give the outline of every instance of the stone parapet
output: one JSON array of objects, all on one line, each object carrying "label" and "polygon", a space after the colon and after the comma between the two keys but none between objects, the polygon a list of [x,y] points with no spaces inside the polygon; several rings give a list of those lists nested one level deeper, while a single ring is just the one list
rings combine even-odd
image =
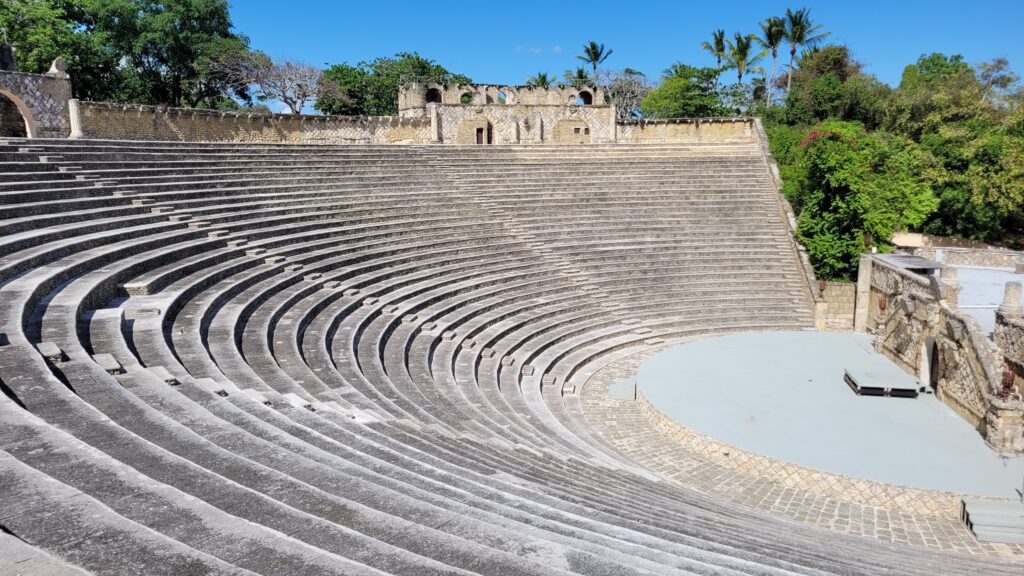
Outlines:
[{"label": "stone parapet", "polygon": [[1024,404],[1021,400],[1019,384],[1004,382],[1007,366],[1021,366],[1021,342],[1024,342],[1024,326],[1017,322],[1017,315],[997,315],[996,342],[989,340],[975,319],[958,311],[951,303],[958,288],[953,277],[947,276],[942,280],[933,276],[924,276],[891,265],[878,258],[871,258],[870,275],[870,298],[867,308],[867,328],[877,335],[876,348],[908,372],[916,375],[924,386],[933,387],[938,397],[979,430],[993,450],[1006,453],[1024,453]]},{"label": "stone parapet", "polygon": [[64,138],[70,135],[70,123],[68,109],[68,102],[71,98],[71,84],[67,75],[63,70],[63,61],[58,59],[48,74],[31,74],[0,70],[0,94],[11,100],[24,120],[26,136],[34,138]]},{"label": "stone parapet", "polygon": [[757,141],[754,119],[745,117],[728,118],[698,118],[617,120],[617,141],[631,143],[748,143]]},{"label": "stone parapet", "polygon": [[431,122],[429,118],[412,118],[360,116],[327,116],[271,114],[244,114],[195,109],[167,108],[152,106],[81,102],[78,106],[81,131],[84,137],[100,139],[217,142],[273,142],[338,144],[349,143],[372,144],[410,144],[431,142]]},{"label": "stone parapet", "polygon": [[903,249],[904,252],[935,260],[939,260],[950,266],[958,266],[1014,269],[1018,266],[1024,264],[1024,252],[992,247],[988,248],[923,246]]}]

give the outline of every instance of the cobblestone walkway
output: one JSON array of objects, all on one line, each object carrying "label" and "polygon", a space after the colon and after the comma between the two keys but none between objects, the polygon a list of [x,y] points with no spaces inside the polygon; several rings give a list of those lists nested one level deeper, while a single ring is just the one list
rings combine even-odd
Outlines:
[{"label": "cobblestone walkway", "polygon": [[[978,542],[961,524],[955,512],[944,508],[939,511],[912,513],[895,506],[890,507],[863,504],[871,499],[871,494],[848,494],[849,486],[837,481],[839,488],[833,489],[819,477],[805,483],[800,478],[784,482],[749,465],[749,459],[734,463],[706,457],[706,447],[669,436],[655,428],[636,401],[611,399],[607,393],[610,386],[632,376],[641,364],[660,350],[654,349],[614,361],[598,371],[587,381],[580,394],[581,410],[597,434],[608,443],[643,466],[685,486],[730,502],[761,510],[777,516],[855,535],[877,539],[889,543],[920,546],[969,554],[1008,557],[1024,561],[1024,545],[1009,545]],[[786,465],[776,462],[776,469]]]}]

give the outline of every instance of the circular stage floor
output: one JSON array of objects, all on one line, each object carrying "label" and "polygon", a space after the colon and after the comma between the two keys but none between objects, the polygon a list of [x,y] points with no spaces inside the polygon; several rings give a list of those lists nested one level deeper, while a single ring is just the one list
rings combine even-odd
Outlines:
[{"label": "circular stage floor", "polygon": [[1024,476],[1024,458],[1002,458],[991,451],[972,427],[933,395],[920,395],[917,399],[857,396],[843,380],[844,369],[858,367],[890,378],[913,382],[913,378],[871,348],[872,336],[862,334],[805,332],[743,333],[704,339],[669,348],[648,360],[635,375],[640,390],[662,413],[693,430],[742,449],[808,467],[854,477],[913,487],[979,495],[1016,497]]}]

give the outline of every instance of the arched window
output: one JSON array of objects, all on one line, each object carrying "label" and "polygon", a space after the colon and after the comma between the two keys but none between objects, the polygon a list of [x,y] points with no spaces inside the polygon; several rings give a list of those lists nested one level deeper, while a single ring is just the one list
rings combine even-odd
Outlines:
[{"label": "arched window", "polygon": [[507,96],[507,94],[505,90],[499,90],[498,95],[498,104],[502,104],[503,105],[507,103],[508,103]]},{"label": "arched window", "polygon": [[474,98],[472,92],[467,91],[460,96],[460,103],[464,105],[468,105],[473,103]]},{"label": "arched window", "polygon": [[438,104],[442,103],[442,94],[440,90],[436,88],[431,88],[426,91],[425,98],[426,103],[434,103]]},{"label": "arched window", "polygon": [[593,104],[593,96],[590,91],[583,90],[578,93],[577,102],[579,105],[583,105],[588,106]]}]

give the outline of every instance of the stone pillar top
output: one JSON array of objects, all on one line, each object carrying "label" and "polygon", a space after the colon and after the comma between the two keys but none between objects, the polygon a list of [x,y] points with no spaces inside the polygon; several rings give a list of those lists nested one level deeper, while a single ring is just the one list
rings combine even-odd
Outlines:
[{"label": "stone pillar top", "polygon": [[1013,281],[1005,283],[1005,289],[1003,301],[997,310],[1004,315],[1019,315],[1024,313],[1024,306],[1022,306],[1022,286],[1021,282]]},{"label": "stone pillar top", "polygon": [[950,284],[959,284],[958,279],[958,273],[956,268],[948,266],[940,269],[940,277],[945,283]]}]

